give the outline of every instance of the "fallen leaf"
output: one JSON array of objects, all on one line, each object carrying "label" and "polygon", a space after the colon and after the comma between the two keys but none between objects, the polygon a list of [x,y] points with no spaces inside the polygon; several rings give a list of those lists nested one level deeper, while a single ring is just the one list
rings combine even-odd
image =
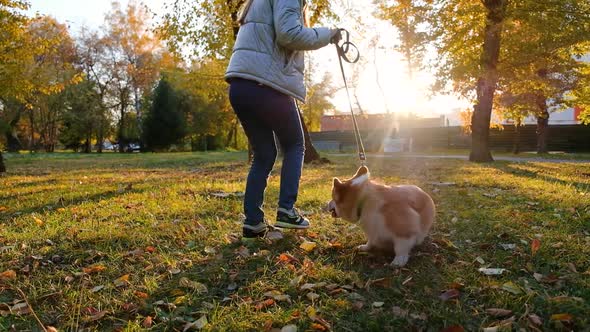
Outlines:
[{"label": "fallen leaf", "polygon": [[290,325],[285,326],[279,331],[284,332],[297,332],[297,326],[292,324]]},{"label": "fallen leaf", "polygon": [[260,302],[255,305],[255,309],[257,310],[261,310],[266,308],[274,304],[276,304],[275,303],[274,299],[267,299],[265,300]]},{"label": "fallen leaf", "polygon": [[307,252],[312,252],[317,246],[317,244],[315,242],[305,241],[300,245],[300,248],[305,250]]},{"label": "fallen leaf", "polygon": [[506,269],[500,268],[479,268],[478,271],[486,275],[501,275],[504,271],[505,273]]},{"label": "fallen leaf", "polygon": [[127,252],[127,255],[130,256],[140,256],[144,254],[144,250],[140,249],[137,249]]},{"label": "fallen leaf", "polygon": [[87,274],[97,273],[106,270],[106,267],[102,265],[96,265],[84,268],[83,267],[83,272]]},{"label": "fallen leaf", "polygon": [[327,329],[324,325],[317,323],[312,323],[311,326],[312,329],[318,331],[327,331]]},{"label": "fallen leaf", "polygon": [[265,238],[272,241],[273,240],[280,240],[284,237],[282,232],[278,231],[270,231],[266,234]]},{"label": "fallen leaf", "polygon": [[279,302],[286,301],[290,302],[290,296],[282,293],[280,291],[274,290],[272,291],[266,292],[264,295],[265,297],[269,297]]},{"label": "fallen leaf", "polygon": [[370,280],[366,283],[366,284],[364,288],[368,288],[367,289],[372,286],[378,286],[384,288],[391,288],[392,284],[391,278],[378,278],[380,279]]},{"label": "fallen leaf", "polygon": [[47,332],[58,332],[58,329],[52,326],[47,326],[46,328]]},{"label": "fallen leaf", "polygon": [[103,310],[104,311],[99,311],[89,316],[84,317],[82,320],[86,323],[97,321],[103,318],[108,312]]},{"label": "fallen leaf", "polygon": [[555,314],[551,315],[550,319],[553,321],[558,321],[567,322],[572,320],[573,318],[574,317],[570,314],[565,313],[561,313],[559,314]]},{"label": "fallen leaf", "polygon": [[521,294],[522,292],[521,288],[515,284],[511,281],[507,282],[502,285],[502,289],[515,295]]},{"label": "fallen leaf", "polygon": [[279,263],[289,264],[293,262],[300,262],[298,259],[287,253],[283,253],[279,255],[278,260]]},{"label": "fallen leaf", "polygon": [[307,283],[303,285],[300,288],[300,290],[308,290],[312,289],[316,287],[316,284],[311,283]]},{"label": "fallen leaf", "polygon": [[12,314],[22,316],[27,315],[31,313],[31,309],[30,308],[26,302],[21,302],[14,305],[10,308],[10,311]]},{"label": "fallen leaf", "polygon": [[209,292],[207,286],[199,282],[193,281],[185,277],[182,277],[179,281],[179,285],[182,287],[191,289],[197,291],[197,293],[202,294]]},{"label": "fallen leaf", "polygon": [[463,288],[464,288],[465,285],[462,283],[456,281],[454,282],[453,282],[449,285],[451,289],[455,289],[459,290]]},{"label": "fallen leaf", "polygon": [[4,206],[0,206],[0,212],[3,212],[8,210],[8,208]]},{"label": "fallen leaf", "polygon": [[44,222],[40,219],[37,217],[33,216],[33,219],[38,226],[43,226]]},{"label": "fallen leaf", "polygon": [[542,319],[538,316],[535,314],[530,314],[528,318],[531,323],[538,326],[542,325]]},{"label": "fallen leaf", "polygon": [[336,249],[340,249],[344,246],[339,242],[329,242],[328,244],[330,248]]},{"label": "fallen leaf", "polygon": [[352,307],[354,310],[359,311],[364,307],[364,302],[362,301],[355,301],[354,303],[353,301]]},{"label": "fallen leaf", "polygon": [[174,305],[178,305],[177,306],[182,304],[186,302],[187,298],[187,296],[180,296],[176,298],[173,302]]},{"label": "fallen leaf", "polygon": [[153,320],[151,316],[146,316],[148,317],[145,317],[142,323],[142,327],[147,328],[147,329],[151,328],[153,324]]},{"label": "fallen leaf", "polygon": [[442,332],[461,332],[465,331],[463,327],[460,325],[454,325],[450,326],[440,331]]},{"label": "fallen leaf", "polygon": [[129,274],[127,274],[120,277],[114,281],[114,285],[117,287],[121,287],[125,286],[129,284]]},{"label": "fallen leaf", "polygon": [[516,248],[516,244],[506,243],[502,243],[499,245],[503,248],[501,249],[508,250],[514,250]]},{"label": "fallen leaf", "polygon": [[144,299],[146,299],[150,296],[147,293],[139,291],[135,291],[134,294],[136,297]]},{"label": "fallen leaf", "polygon": [[381,308],[384,304],[384,302],[373,302],[372,306],[376,308]]},{"label": "fallen leaf", "polygon": [[310,306],[307,308],[306,309],[306,313],[308,317],[312,320],[315,320],[317,317],[317,312],[314,307]]},{"label": "fallen leaf", "polygon": [[303,275],[300,275],[296,277],[291,280],[290,283],[291,286],[295,286],[299,285],[302,281],[304,277]]},{"label": "fallen leaf", "polygon": [[418,314],[413,313],[409,315],[411,316],[410,317],[414,319],[418,319],[424,321],[426,321],[428,319],[428,315],[426,313],[422,313]]},{"label": "fallen leaf", "polygon": [[488,308],[490,309],[486,309],[486,313],[494,317],[503,317],[508,316],[512,314],[512,311],[507,309],[493,308]]},{"label": "fallen leaf", "polygon": [[13,270],[8,270],[1,273],[0,274],[0,280],[11,280],[16,279],[17,275],[15,271]]},{"label": "fallen leaf", "polygon": [[122,305],[122,309],[126,312],[131,313],[136,313],[139,308],[137,304],[131,303],[125,303]]},{"label": "fallen leaf", "polygon": [[98,292],[105,288],[105,286],[103,285],[98,285],[100,286],[95,286],[91,291],[94,293]]},{"label": "fallen leaf", "polygon": [[534,273],[533,276],[535,279],[536,280],[539,282],[541,282],[543,280],[544,276],[544,275],[538,273]]},{"label": "fallen leaf", "polygon": [[568,268],[571,272],[575,273],[579,273],[578,272],[574,264],[570,262],[571,263],[567,263]]},{"label": "fallen leaf", "polygon": [[250,256],[250,252],[248,248],[244,246],[241,246],[237,251],[238,255],[244,258],[248,258]]},{"label": "fallen leaf", "polygon": [[146,251],[149,253],[154,253],[156,250],[157,249],[153,246],[148,246],[147,248],[146,246]]},{"label": "fallen leaf", "polygon": [[310,301],[314,301],[320,297],[321,296],[316,293],[313,292],[307,293],[306,296]]},{"label": "fallen leaf", "polygon": [[204,248],[204,252],[208,254],[213,254],[213,255],[217,253],[217,250],[215,248],[207,246],[207,247]]},{"label": "fallen leaf", "polygon": [[532,240],[531,245],[531,252],[533,256],[535,255],[540,248],[541,244],[540,240],[536,238]]},{"label": "fallen leaf", "polygon": [[451,289],[446,291],[439,296],[440,299],[445,302],[449,300],[458,298],[460,296],[460,292],[456,289]]},{"label": "fallen leaf", "polygon": [[173,275],[180,274],[181,272],[181,270],[177,268],[173,268],[168,271]]},{"label": "fallen leaf", "polygon": [[191,330],[200,330],[204,328],[208,323],[206,316],[202,316],[202,317],[195,321],[191,323],[188,323],[184,326],[183,331],[184,332]]},{"label": "fallen leaf", "polygon": [[478,256],[479,257],[476,257],[475,261],[477,261],[480,265],[484,265],[485,263],[484,259]]},{"label": "fallen leaf", "polygon": [[398,306],[394,306],[392,309],[393,314],[397,317],[404,318],[408,316],[409,310],[403,309],[402,309]]}]

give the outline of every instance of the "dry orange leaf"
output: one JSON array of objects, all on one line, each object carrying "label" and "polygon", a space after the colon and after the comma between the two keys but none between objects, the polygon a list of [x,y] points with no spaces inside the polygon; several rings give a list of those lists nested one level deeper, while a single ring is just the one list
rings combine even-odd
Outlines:
[{"label": "dry orange leaf", "polygon": [[102,265],[96,265],[84,268],[83,267],[83,272],[87,274],[95,273],[104,271],[105,269],[106,271],[106,267]]},{"label": "dry orange leaf", "polygon": [[33,219],[38,226],[41,226],[45,223],[40,219],[38,218],[33,216]]},{"label": "dry orange leaf", "polygon": [[17,276],[15,271],[13,270],[7,270],[7,271],[0,273],[0,280],[7,280],[16,279]]},{"label": "dry orange leaf", "polygon": [[127,285],[129,282],[129,274],[125,274],[127,275],[124,275],[115,280],[114,283],[116,287],[121,287]]},{"label": "dry orange leaf", "polygon": [[560,314],[555,314],[551,315],[551,320],[556,321],[571,321],[573,318],[572,314],[562,313]]},{"label": "dry orange leaf", "polygon": [[318,331],[327,331],[327,328],[321,324],[317,323],[312,323],[311,326],[312,329]]},{"label": "dry orange leaf", "polygon": [[275,302],[272,298],[271,299],[267,299],[256,304],[255,308],[258,310],[261,310],[266,308],[274,304]]},{"label": "dry orange leaf", "polygon": [[134,294],[139,298],[146,299],[150,296],[148,294],[143,292],[137,291],[134,292]]},{"label": "dry orange leaf", "polygon": [[538,239],[534,239],[531,244],[531,251],[532,255],[535,255],[540,248],[541,244],[540,240]]},{"label": "dry orange leaf", "polygon": [[452,325],[442,330],[441,332],[462,332],[466,330],[460,325]]},{"label": "dry orange leaf", "polygon": [[146,316],[148,317],[145,317],[142,323],[142,327],[147,328],[151,328],[153,324],[153,320],[151,316]]},{"label": "dry orange leaf", "polygon": [[8,209],[8,208],[4,206],[0,206],[0,212],[7,211]]},{"label": "dry orange leaf", "polygon": [[154,253],[156,250],[157,249],[153,246],[148,246],[147,248],[146,246],[146,251],[150,253]]},{"label": "dry orange leaf", "polygon": [[281,263],[290,263],[295,261],[298,262],[298,260],[290,254],[283,253],[279,255],[278,261]]}]

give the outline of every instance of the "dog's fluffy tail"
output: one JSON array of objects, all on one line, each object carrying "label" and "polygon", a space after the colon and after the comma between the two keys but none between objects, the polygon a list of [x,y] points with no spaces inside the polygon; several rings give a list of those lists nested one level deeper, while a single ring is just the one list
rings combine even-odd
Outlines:
[{"label": "dog's fluffy tail", "polygon": [[424,192],[422,208],[420,212],[421,222],[421,227],[424,234],[427,234],[431,227],[434,222],[436,214],[436,208],[433,200],[428,194]]}]

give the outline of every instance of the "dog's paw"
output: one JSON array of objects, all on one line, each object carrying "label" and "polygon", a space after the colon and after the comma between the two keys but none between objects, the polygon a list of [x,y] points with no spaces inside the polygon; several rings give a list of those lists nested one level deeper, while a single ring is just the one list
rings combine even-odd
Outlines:
[{"label": "dog's paw", "polygon": [[370,251],[371,248],[370,245],[366,244],[362,244],[364,245],[360,245],[356,247],[357,250],[361,252],[366,252]]},{"label": "dog's paw", "polygon": [[406,265],[409,259],[409,257],[408,255],[404,255],[402,256],[395,256],[394,260],[392,261],[391,265],[395,267],[402,267]]}]

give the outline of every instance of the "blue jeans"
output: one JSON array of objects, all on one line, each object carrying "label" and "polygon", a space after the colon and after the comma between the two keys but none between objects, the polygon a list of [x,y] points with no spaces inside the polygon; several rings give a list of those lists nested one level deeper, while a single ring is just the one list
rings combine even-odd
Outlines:
[{"label": "blue jeans", "polygon": [[280,183],[279,207],[288,210],[292,209],[297,199],[305,149],[303,132],[299,112],[293,98],[266,86],[261,85],[253,81],[241,79],[231,79],[229,94],[231,104],[242,125],[251,145],[253,152],[253,161],[248,175],[244,200],[245,223],[254,225],[264,220],[263,201],[268,178],[273,168],[277,155],[274,135],[278,140],[284,155]]}]

